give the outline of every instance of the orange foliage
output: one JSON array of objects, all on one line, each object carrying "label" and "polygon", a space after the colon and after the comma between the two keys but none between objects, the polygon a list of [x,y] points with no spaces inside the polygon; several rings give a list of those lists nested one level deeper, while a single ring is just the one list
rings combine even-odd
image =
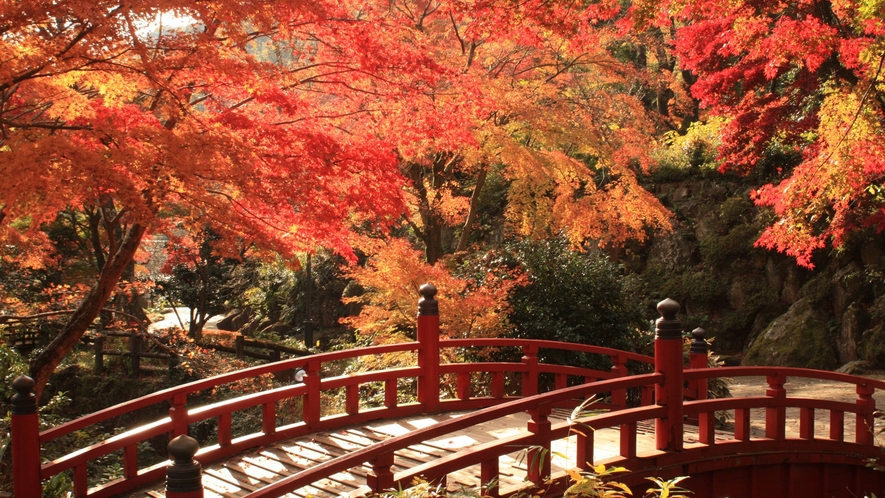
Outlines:
[{"label": "orange foliage", "polygon": [[367,290],[363,295],[344,300],[364,304],[360,316],[343,319],[343,322],[355,328],[362,334],[372,336],[375,343],[398,342],[414,336],[415,320],[420,286],[428,282],[437,286],[442,335],[452,338],[498,336],[509,327],[506,318],[507,307],[506,298],[511,286],[522,284],[522,279],[509,275],[505,278],[488,274],[481,286],[479,282],[453,276],[442,264],[430,265],[424,263],[422,253],[414,249],[409,242],[403,239],[392,238],[384,241],[364,241],[366,250],[372,254],[366,267],[355,267],[348,270],[348,275]]}]

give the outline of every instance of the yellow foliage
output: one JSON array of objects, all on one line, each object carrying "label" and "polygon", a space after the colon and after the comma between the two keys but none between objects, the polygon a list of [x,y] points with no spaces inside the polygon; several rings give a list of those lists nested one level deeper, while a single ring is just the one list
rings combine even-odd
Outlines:
[{"label": "yellow foliage", "polygon": [[354,279],[367,290],[363,295],[344,300],[364,304],[360,316],[343,319],[344,323],[354,327],[362,334],[373,336],[375,343],[405,341],[407,335],[414,337],[415,320],[420,286],[428,282],[437,287],[441,321],[441,333],[447,337],[492,337],[500,335],[508,326],[506,319],[506,298],[510,288],[520,283],[520,279],[505,280],[489,275],[482,284],[453,276],[442,264],[430,265],[424,263],[423,254],[404,239],[391,238],[386,240],[363,241],[363,250],[370,254],[369,263],[364,267],[354,267],[347,272],[349,277]]}]

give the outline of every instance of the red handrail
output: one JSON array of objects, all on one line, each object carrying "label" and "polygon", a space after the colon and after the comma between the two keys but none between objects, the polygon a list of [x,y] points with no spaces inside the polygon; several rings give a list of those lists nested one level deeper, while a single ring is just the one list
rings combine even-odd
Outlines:
[{"label": "red handrail", "polygon": [[[493,396],[477,397],[464,390],[458,399],[440,400],[438,395],[432,403],[396,405],[396,396],[387,396],[387,407],[360,411],[356,386],[373,382],[384,382],[389,388],[404,378],[421,378],[427,373],[415,366],[323,378],[319,374],[324,365],[343,360],[394,353],[410,353],[417,356],[425,349],[421,343],[412,342],[325,353],[258,366],[174,387],[96,412],[39,433],[39,443],[44,444],[73,432],[109,419],[161,404],[171,404],[170,416],[112,437],[43,464],[38,473],[44,479],[74,468],[75,496],[109,496],[162,477],[163,466],[139,467],[135,449],[140,442],[165,433],[173,435],[185,434],[189,425],[213,418],[218,420],[219,443],[203,448],[196,458],[201,461],[211,461],[260,445],[321,430],[374,419],[405,416],[443,408],[447,411],[488,406],[511,399],[503,395],[503,377],[494,378],[490,390]],[[440,340],[435,354],[437,375],[451,373],[469,375],[478,372],[510,372],[535,378],[542,373],[551,373],[562,379],[570,375],[594,380],[627,373],[623,367],[627,360],[649,363],[653,358],[603,347],[519,339]],[[531,357],[540,348],[560,349],[608,356],[614,365],[613,372],[545,364],[528,365],[524,362],[478,362],[459,364],[439,364],[441,348],[476,348],[497,347],[520,347]],[[314,370],[304,384],[285,386],[199,407],[188,406],[187,400],[192,394],[242,380],[294,369]],[[303,404],[317,406],[320,393],[339,388],[347,389],[345,406],[348,417],[328,417],[320,419],[318,410],[313,419],[305,409],[304,421],[276,427],[274,408],[275,401],[296,397],[313,398]],[[125,478],[88,490],[86,484],[86,466],[89,461],[123,449]],[[231,438],[231,413],[254,406],[264,406],[262,432],[246,438]]]}]

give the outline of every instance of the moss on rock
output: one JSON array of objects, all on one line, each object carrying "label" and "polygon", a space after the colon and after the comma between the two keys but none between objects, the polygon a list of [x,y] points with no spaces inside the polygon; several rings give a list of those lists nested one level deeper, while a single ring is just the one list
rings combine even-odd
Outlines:
[{"label": "moss on rock", "polygon": [[839,367],[838,354],[834,346],[835,340],[824,315],[814,308],[812,299],[800,299],[787,312],[776,319],[750,344],[743,362],[748,365],[790,366],[831,370]]}]

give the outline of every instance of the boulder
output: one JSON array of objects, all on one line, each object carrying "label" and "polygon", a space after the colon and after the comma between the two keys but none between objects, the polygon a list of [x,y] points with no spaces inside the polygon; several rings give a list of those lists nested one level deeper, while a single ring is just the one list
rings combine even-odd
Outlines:
[{"label": "boulder", "polygon": [[785,313],[777,318],[761,333],[751,343],[744,358],[744,365],[761,365],[803,367],[828,370],[839,367],[838,354],[834,346],[835,340],[834,334],[830,332],[826,315],[815,309],[810,300],[803,298],[798,301]]},{"label": "boulder", "polygon": [[844,363],[848,363],[859,359],[858,350],[858,345],[861,340],[863,331],[868,321],[866,313],[861,305],[857,303],[852,303],[845,312],[842,317],[838,345],[840,362]]},{"label": "boulder", "polygon": [[831,282],[831,288],[833,291],[833,307],[837,320],[841,320],[844,314],[851,304],[861,298],[865,291],[866,286],[862,269],[854,261],[836,271]]},{"label": "boulder", "polygon": [[859,357],[873,365],[875,369],[885,367],[885,324],[879,322],[879,324],[863,332],[860,344],[858,350]]},{"label": "boulder", "polygon": [[871,366],[868,362],[861,360],[857,360],[846,363],[835,371],[839,373],[843,373],[851,375],[862,375],[867,374],[871,370]]}]

